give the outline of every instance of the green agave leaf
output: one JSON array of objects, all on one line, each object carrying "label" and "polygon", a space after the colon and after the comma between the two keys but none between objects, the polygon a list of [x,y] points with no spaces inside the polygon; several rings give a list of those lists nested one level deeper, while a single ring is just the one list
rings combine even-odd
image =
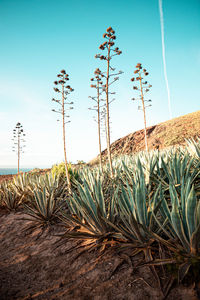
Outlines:
[{"label": "green agave leaf", "polygon": [[130,221],[128,222],[126,218],[126,217],[121,215],[122,223],[123,224],[118,224],[118,226],[113,226],[116,230],[116,231],[121,233],[123,237],[131,241],[136,242],[138,241],[142,243],[142,239],[141,241],[137,236],[136,232],[134,228],[130,228]]},{"label": "green agave leaf", "polygon": [[148,229],[150,230],[152,228],[153,224],[154,217],[155,219],[160,206],[163,199],[160,197],[162,185],[160,183],[157,189],[155,193],[154,193],[152,201],[149,201],[148,206],[147,214],[148,224]]},{"label": "green agave leaf", "polygon": [[[163,231],[166,235],[168,238],[173,240],[174,238],[173,236],[172,238],[171,231],[172,230],[168,230],[166,225],[168,222],[168,218],[165,219],[164,222],[161,223],[154,213],[153,211],[152,214],[154,216],[155,220],[159,227],[158,228],[157,233],[158,235],[160,231]],[[155,233],[157,232],[152,232]]]},{"label": "green agave leaf", "polygon": [[138,216],[139,222],[140,223],[146,226],[148,226],[147,217],[146,197],[146,188],[144,182],[142,182],[141,185],[136,187],[135,198],[136,208],[136,212]]},{"label": "green agave leaf", "polygon": [[94,187],[96,200],[98,203],[101,213],[104,217],[106,217],[106,213],[105,202],[102,190],[101,184],[99,179],[95,182]]},{"label": "green agave leaf", "polygon": [[[159,218],[160,220],[161,216],[160,213],[160,209],[162,204],[163,198],[162,188],[162,184],[160,182],[160,184],[154,193],[152,199],[149,204],[148,207],[148,211],[147,209],[148,215],[148,225],[149,223],[148,229],[151,230],[154,226],[155,221]],[[157,228],[158,230],[160,229],[158,228]],[[154,230],[155,232],[155,227]]]},{"label": "green agave leaf", "polygon": [[102,233],[107,231],[107,224],[106,224],[104,215],[102,215],[102,212],[98,204],[97,206],[97,214],[99,221],[101,229],[101,233]]},{"label": "green agave leaf", "polygon": [[178,273],[178,282],[181,282],[187,274],[191,266],[191,263],[189,262],[185,262],[179,266]]},{"label": "green agave leaf", "polygon": [[128,215],[134,210],[133,204],[133,198],[131,198],[132,201],[130,201],[130,200],[127,193],[126,192],[122,184],[121,189],[122,193],[121,194],[118,201],[120,207],[123,212]]},{"label": "green agave leaf", "polygon": [[141,263],[138,267],[145,266],[143,265],[150,266],[160,266],[168,264],[172,264],[176,263],[176,260],[171,258],[164,259],[164,258],[162,259],[156,259],[149,261]]},{"label": "green agave leaf", "polygon": [[34,191],[34,198],[36,205],[37,208],[40,214],[43,215],[43,206],[42,202],[43,202],[42,196],[42,192],[40,191]]},{"label": "green agave leaf", "polygon": [[169,181],[174,183],[173,179],[170,173],[169,173],[167,165],[164,161],[163,157],[161,155],[161,168],[163,168],[163,169],[165,173],[165,174],[169,180]]},{"label": "green agave leaf", "polygon": [[171,215],[168,204],[164,196],[163,191],[162,189],[160,192],[160,195],[162,200],[160,208],[160,211],[162,215],[164,220],[167,218],[169,221],[171,225]]},{"label": "green agave leaf", "polygon": [[24,205],[24,206],[26,209],[25,213],[29,215],[35,219],[39,221],[43,220],[44,218],[45,217],[41,214],[38,214],[38,211],[35,209],[25,204]]},{"label": "green agave leaf", "polygon": [[200,223],[196,226],[196,230],[193,232],[190,243],[191,251],[192,254],[195,255],[199,255],[200,253]]},{"label": "green agave leaf", "polygon": [[196,211],[196,219],[195,217],[196,221],[196,227],[200,222],[200,200],[198,200]]},{"label": "green agave leaf", "polygon": [[[71,196],[71,201],[75,204],[79,212],[86,221],[92,226],[94,226],[95,223],[98,228],[99,228],[99,225],[100,221],[98,220],[97,213],[96,211],[94,213],[94,211],[88,203],[83,200],[85,196],[80,196],[80,199],[77,195],[75,198],[74,193],[72,198]],[[95,207],[95,211],[96,209]]]},{"label": "green agave leaf", "polygon": [[[129,222],[131,226],[132,230],[132,231],[137,239],[138,239],[139,242],[142,243],[146,241],[146,235],[148,234],[144,235],[144,231],[145,232],[143,229],[141,234],[141,230],[142,226],[140,226],[140,223],[139,225],[133,215],[131,216],[130,217]],[[127,224],[128,226],[130,225],[128,224]]]},{"label": "green agave leaf", "polygon": [[178,198],[177,193],[173,185],[170,184],[170,188],[169,189],[172,202],[172,206],[171,219],[173,227],[183,246],[189,253],[190,249],[189,243],[186,237],[184,230],[182,221],[179,210],[178,209]]},{"label": "green agave leaf", "polygon": [[187,197],[186,204],[186,218],[187,226],[189,233],[189,238],[190,240],[192,235],[195,230],[195,212],[197,200],[196,197],[194,190],[194,186],[192,186],[192,188],[189,193],[189,196],[188,194],[188,190],[186,193]]},{"label": "green agave leaf", "polygon": [[108,211],[107,218],[112,222],[114,222],[115,217],[116,203],[116,199],[118,198],[119,186],[117,186],[112,196],[111,200],[108,205]]},{"label": "green agave leaf", "polygon": [[[79,197],[78,195],[74,193],[72,198],[71,199],[72,203],[76,206],[76,208],[90,226],[102,233],[105,232],[106,228],[106,223],[104,222],[104,218],[107,218],[107,214],[105,206],[105,203],[103,204],[104,199],[101,187],[101,185],[100,181],[93,180],[93,186],[90,190],[88,183],[87,183],[84,178],[83,186],[80,184],[78,184]],[[92,189],[94,192],[90,191]]]},{"label": "green agave leaf", "polygon": [[64,216],[64,221],[70,222],[68,223],[71,224],[71,223],[79,225],[83,227],[94,235],[97,233],[97,229],[95,228],[93,228],[93,226],[88,225],[79,219],[63,212],[62,213],[63,218]]}]

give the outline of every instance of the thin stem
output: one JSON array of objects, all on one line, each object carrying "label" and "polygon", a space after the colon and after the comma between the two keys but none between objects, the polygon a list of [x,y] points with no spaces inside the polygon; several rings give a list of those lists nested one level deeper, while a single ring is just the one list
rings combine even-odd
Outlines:
[{"label": "thin stem", "polygon": [[98,129],[99,145],[99,156],[100,168],[102,171],[102,161],[101,146],[101,139],[100,124],[100,106],[99,91],[99,80],[97,83],[97,103],[98,119]]},{"label": "thin stem", "polygon": [[146,122],[146,114],[145,109],[144,98],[142,85],[141,72],[139,72],[139,76],[140,86],[141,94],[142,106],[144,118],[144,128],[145,142],[145,146],[147,152],[148,150],[147,137]]},{"label": "thin stem", "polygon": [[20,140],[19,129],[18,132],[18,174],[19,176],[19,172],[20,160]]},{"label": "thin stem", "polygon": [[110,61],[110,46],[109,44],[108,51],[107,68],[106,86],[106,100],[107,118],[107,149],[109,165],[110,165],[111,176],[113,179],[113,172],[112,163],[110,147],[110,133],[109,116],[109,79]]},{"label": "thin stem", "polygon": [[68,169],[68,165],[66,151],[66,145],[65,128],[65,117],[64,100],[64,84],[62,84],[62,114],[63,136],[64,153],[65,166],[66,172],[67,181],[69,189],[70,195],[71,193],[71,186],[69,173]]},{"label": "thin stem", "polygon": [[107,123],[106,116],[106,112],[105,110],[104,121],[105,131],[106,137],[106,141],[107,139]]}]

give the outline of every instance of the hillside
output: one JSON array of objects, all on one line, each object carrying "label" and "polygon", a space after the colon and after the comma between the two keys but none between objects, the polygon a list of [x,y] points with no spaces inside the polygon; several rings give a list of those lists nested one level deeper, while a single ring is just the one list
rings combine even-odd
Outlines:
[{"label": "hillside", "polygon": [[[147,132],[149,149],[162,149],[171,146],[177,145],[181,145],[185,143],[185,139],[191,138],[195,138],[200,135],[200,109],[199,111],[175,118],[147,128]],[[129,134],[128,135],[117,140],[111,144],[111,152],[113,156],[124,154],[128,154],[135,153],[141,151],[145,149],[144,136],[144,131],[143,129]],[[102,151],[103,157],[107,154],[107,150]],[[96,158],[90,162],[91,163],[96,163]]]}]

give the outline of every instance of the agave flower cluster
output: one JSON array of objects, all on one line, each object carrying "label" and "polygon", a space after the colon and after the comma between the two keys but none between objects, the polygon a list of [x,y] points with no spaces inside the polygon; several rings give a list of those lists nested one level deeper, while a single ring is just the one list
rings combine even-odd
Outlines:
[{"label": "agave flower cluster", "polygon": [[109,55],[104,55],[98,54],[94,57],[97,58],[98,58],[102,60],[110,60],[114,55],[118,55],[122,54],[122,51],[117,47],[114,48],[116,37],[115,32],[111,26],[107,28],[106,33],[103,34],[103,38],[106,39],[99,47],[100,50],[104,50],[106,49],[110,50],[110,51]]},{"label": "agave flower cluster", "polygon": [[[67,102],[67,97],[70,93],[74,91],[74,90],[67,82],[69,79],[69,75],[65,73],[67,72],[65,70],[61,70],[59,74],[56,76],[61,79],[59,80],[54,81],[54,83],[56,87],[54,87],[54,91],[57,93],[61,93],[62,97],[62,99],[58,99],[52,98],[52,102],[53,101],[61,105],[62,107],[63,108],[58,110],[52,109],[53,112],[57,112],[58,113],[63,114],[63,109],[64,107],[64,112],[65,114],[66,110],[70,110],[73,109],[73,106],[67,107],[66,109],[65,105],[73,105],[73,102]],[[65,115],[66,119],[67,118],[70,117]],[[65,122],[65,123],[69,123],[70,121]],[[60,86],[59,88],[56,86]],[[63,102],[62,104],[62,100],[64,100]]]}]

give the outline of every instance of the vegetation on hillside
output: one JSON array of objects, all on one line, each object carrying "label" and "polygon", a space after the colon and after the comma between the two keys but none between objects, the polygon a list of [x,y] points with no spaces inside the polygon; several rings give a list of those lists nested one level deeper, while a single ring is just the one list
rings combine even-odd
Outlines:
[{"label": "vegetation on hillside", "polygon": [[[136,260],[137,267],[147,264],[158,282],[164,296],[168,293],[173,282],[182,282],[186,276],[196,283],[200,280],[198,270],[200,266],[200,138],[197,142],[190,140],[187,147],[183,148],[159,151],[141,152],[133,156],[124,156],[113,159],[113,179],[111,175],[109,165],[104,165],[101,171],[100,167],[90,168],[86,166],[72,174],[71,179],[72,190],[71,195],[68,190],[64,172],[49,174],[39,176],[28,174],[19,176],[12,182],[1,184],[0,202],[2,207],[12,210],[22,210],[32,218],[31,231],[39,227],[43,231],[50,228],[51,224],[58,222],[64,225],[68,229],[62,238],[72,238],[81,240],[85,250],[97,249],[102,253],[107,249],[114,251],[125,253],[130,259],[142,252],[143,256],[143,261]],[[159,276],[161,268],[169,280],[167,286]]]}]

